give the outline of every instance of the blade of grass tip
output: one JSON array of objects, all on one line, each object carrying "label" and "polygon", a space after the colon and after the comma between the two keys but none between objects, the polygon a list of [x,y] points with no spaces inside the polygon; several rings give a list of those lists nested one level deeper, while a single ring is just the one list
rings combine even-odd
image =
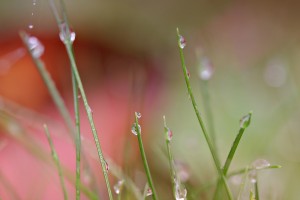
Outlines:
[{"label": "blade of grass tip", "polygon": [[250,111],[249,114],[248,114],[241,119],[240,124],[240,128],[238,133],[233,143],[231,148],[224,165],[223,170],[224,175],[226,176],[232,160],[233,158],[239,143],[242,137],[245,130],[250,124],[252,115],[252,111]]},{"label": "blade of grass tip", "polygon": [[80,172],[81,154],[81,142],[80,123],[79,107],[78,92],[78,88],[77,83],[75,79],[73,72],[72,75],[72,83],[73,93],[74,105],[75,117],[76,135],[76,139],[75,144],[76,142],[76,181],[75,185],[76,189],[76,200],[79,200],[80,198]]},{"label": "blade of grass tip", "polygon": [[189,79],[188,71],[186,67],[183,49],[185,46],[185,39],[180,35],[179,30],[177,27],[177,37],[179,50],[181,63],[182,68],[184,75],[185,80],[189,96],[200,126],[202,130],[204,136],[209,148],[211,154],[215,165],[218,172],[219,176],[223,183],[225,187],[226,192],[229,199],[232,200],[233,198],[229,187],[226,179],[221,168],[221,165],[216,152],[214,148],[214,146],[210,139],[201,116],[192,91],[191,86]]},{"label": "blade of grass tip", "polygon": [[[64,2],[61,0],[61,4],[62,12],[64,20],[60,20],[58,14],[54,14],[55,17],[60,31],[60,37],[65,46],[70,62],[72,71],[74,75],[81,95],[91,128],[94,139],[96,146],[104,177],[106,186],[107,188],[109,199],[112,200],[113,198],[108,177],[107,171],[107,167],[106,162],[103,155],[102,150],[95,125],[92,113],[92,111],[88,103],[88,102],[78,70],[73,51],[73,46],[72,44],[75,39],[75,33],[70,31],[66,13],[66,9],[64,5]],[[50,0],[51,7],[53,11],[53,13],[57,13],[57,10],[53,1],[54,0]]]},{"label": "blade of grass tip", "polygon": [[154,200],[158,199],[157,196],[156,190],[155,190],[150,171],[146,156],[143,145],[141,134],[141,130],[140,126],[138,122],[138,118],[140,117],[140,113],[135,112],[135,123],[132,131],[136,134],[138,138],[139,148],[141,155],[144,167],[146,173],[147,179],[149,186],[152,191],[152,196]]},{"label": "blade of grass tip", "polygon": [[[226,160],[224,165],[223,168],[223,174],[226,176],[232,160],[233,158],[239,143],[242,137],[245,130],[250,124],[252,115],[252,111],[250,111],[246,116],[242,117],[242,118],[240,121],[240,128],[238,133],[233,143]],[[214,199],[219,199],[219,193],[220,185],[221,185],[220,181],[218,181],[214,197]]]},{"label": "blade of grass tip", "polygon": [[68,196],[64,180],[64,178],[62,170],[58,156],[54,147],[52,139],[49,132],[48,128],[46,124],[44,124],[44,127],[45,131],[48,141],[50,148],[51,148],[52,156],[53,159],[57,168],[60,180],[63,193],[64,196],[64,200],[68,200]]},{"label": "blade of grass tip", "polygon": [[168,154],[168,157],[170,169],[171,181],[172,185],[172,189],[174,197],[175,198],[175,189],[176,187],[175,182],[174,180],[176,176],[177,178],[176,171],[174,165],[174,161],[173,156],[171,152],[171,144],[170,144],[173,134],[171,130],[169,129],[167,125],[165,116],[163,116],[164,124],[164,129],[166,141],[167,150]]}]

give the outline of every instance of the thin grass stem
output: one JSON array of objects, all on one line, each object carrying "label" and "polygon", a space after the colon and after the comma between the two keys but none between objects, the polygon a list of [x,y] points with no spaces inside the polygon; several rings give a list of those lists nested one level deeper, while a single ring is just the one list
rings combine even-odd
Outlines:
[{"label": "thin grass stem", "polygon": [[61,166],[60,161],[55,149],[54,145],[47,126],[45,123],[44,126],[45,131],[51,151],[52,157],[54,161],[57,168],[60,180],[63,193],[64,197],[64,200],[68,200],[68,196],[64,180],[64,178]]},{"label": "thin grass stem", "polygon": [[152,191],[152,194],[153,200],[159,199],[157,197],[157,194],[153,183],[152,178],[146,156],[144,149],[144,148],[141,135],[140,125],[139,125],[137,113],[135,111],[135,129],[137,134],[139,146],[139,148],[141,155],[144,167],[146,173],[147,179],[149,186]]},{"label": "thin grass stem", "polygon": [[[109,199],[112,200],[113,196],[111,190],[107,172],[106,167],[106,163],[103,155],[102,150],[95,125],[92,113],[92,111],[88,103],[88,102],[82,82],[79,74],[73,51],[73,47],[71,39],[67,37],[64,42],[67,53],[70,61],[71,67],[73,73],[79,89],[81,95],[91,128],[94,139],[96,146],[104,177],[106,186],[107,188]],[[64,1],[60,0],[63,17],[63,21],[60,19],[58,14],[54,14],[55,17],[59,27],[60,33],[64,33],[65,30],[62,30],[61,23],[62,22],[64,22],[66,26],[66,35],[70,35],[70,32],[69,25],[66,13],[66,9],[64,5]],[[50,0],[50,4],[52,5],[52,9],[54,13],[57,13],[57,10],[54,4],[53,0]]]},{"label": "thin grass stem", "polygon": [[214,148],[214,146],[208,134],[205,126],[199,111],[192,91],[188,73],[186,66],[185,61],[183,50],[180,43],[181,37],[182,37],[179,32],[179,30],[177,27],[177,37],[178,45],[180,56],[181,64],[184,75],[185,80],[188,92],[190,98],[196,115],[204,136],[207,143],[213,159],[215,165],[218,172],[219,176],[223,183],[225,187],[226,192],[229,199],[231,200],[233,199],[232,194],[229,187],[226,179],[221,168],[221,165],[216,152]]},{"label": "thin grass stem", "polygon": [[163,116],[164,124],[165,139],[167,148],[168,155],[168,159],[170,168],[171,181],[172,185],[172,189],[174,197],[175,199],[175,189],[176,187],[175,182],[174,180],[176,176],[177,178],[176,171],[174,165],[174,161],[173,156],[171,150],[170,137],[169,132],[170,130],[167,125],[165,116]]},{"label": "thin grass stem", "polygon": [[80,200],[80,175],[81,151],[81,142],[80,123],[79,102],[78,97],[78,89],[77,82],[76,82],[74,74],[72,72],[72,83],[73,93],[74,105],[75,117],[76,135],[75,139],[76,147],[76,181],[75,185],[76,193],[76,200]]}]

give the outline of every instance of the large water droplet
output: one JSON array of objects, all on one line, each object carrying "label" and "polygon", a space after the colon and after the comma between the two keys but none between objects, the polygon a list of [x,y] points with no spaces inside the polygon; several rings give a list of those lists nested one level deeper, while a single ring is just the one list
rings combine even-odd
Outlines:
[{"label": "large water droplet", "polygon": [[253,168],[258,169],[262,169],[270,166],[270,164],[267,160],[263,159],[259,159],[255,160],[252,164]]},{"label": "large water droplet", "polygon": [[139,112],[135,112],[136,117],[139,119],[141,118],[141,113]]},{"label": "large water droplet", "polygon": [[34,58],[37,58],[41,57],[44,52],[44,47],[41,43],[36,37],[32,36],[30,36],[27,40],[28,46],[31,53]]},{"label": "large water droplet", "polygon": [[186,200],[187,192],[187,191],[184,185],[180,184],[179,182],[175,182],[175,199],[178,200]]},{"label": "large water droplet", "polygon": [[[135,135],[139,134],[138,133],[136,129],[136,123],[133,123],[131,130],[131,132]],[[138,125],[139,132],[141,133],[141,127],[142,126]]]},{"label": "large water droplet", "polygon": [[200,66],[199,77],[203,80],[209,80],[212,76],[214,71],[211,63],[209,59],[204,57],[201,60]]},{"label": "large water droplet", "polygon": [[178,40],[179,44],[179,47],[182,49],[184,49],[186,45],[186,41],[184,37],[180,35],[179,38],[179,42]]},{"label": "large water droplet", "polygon": [[60,27],[60,31],[59,35],[60,39],[64,44],[65,42],[65,44],[70,42],[71,44],[75,41],[76,35],[76,33],[70,29],[66,23],[61,23]]},{"label": "large water droplet", "polygon": [[248,127],[250,125],[252,112],[250,112],[250,113],[242,117],[240,121],[240,128],[244,128],[244,129]]},{"label": "large water droplet", "polygon": [[113,187],[116,194],[120,194],[124,183],[124,180],[120,180],[113,186],[115,187]]}]

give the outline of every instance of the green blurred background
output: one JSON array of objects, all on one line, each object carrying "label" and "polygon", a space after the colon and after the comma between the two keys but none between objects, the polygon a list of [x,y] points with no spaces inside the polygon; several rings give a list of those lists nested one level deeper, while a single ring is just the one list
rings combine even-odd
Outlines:
[{"label": "green blurred background", "polygon": [[[193,88],[201,112],[205,121],[207,115],[203,109],[205,105],[201,91],[204,83],[199,76],[201,61],[196,52],[200,49],[203,57],[211,61],[214,71],[212,78],[207,83],[215,126],[218,150],[223,163],[239,128],[239,119],[249,111],[253,110],[253,119],[242,140],[232,164],[232,169],[238,169],[250,164],[258,158],[266,159],[272,164],[283,165],[282,169],[262,172],[260,180],[262,199],[299,199],[300,169],[299,101],[300,28],[299,21],[300,2],[294,1],[204,1],[137,1],[133,0],[121,1],[92,0],[86,1],[66,1],[71,24],[77,35],[76,42],[82,40],[104,47],[121,54],[139,59],[145,57],[152,62],[157,63],[153,66],[159,74],[160,83],[154,88],[160,92],[155,93],[156,102],[150,117],[145,119],[147,151],[149,152],[151,167],[156,175],[154,181],[168,186],[167,160],[164,154],[163,115],[165,115],[169,126],[173,131],[172,147],[175,158],[188,165],[190,176],[189,184],[199,187],[216,176],[211,157],[187,94],[181,69],[176,38],[176,27],[179,27],[188,44],[184,50]],[[9,0],[0,2],[0,41],[4,43],[18,38],[18,30],[23,29],[37,36],[52,37],[57,34],[57,28],[47,1],[36,1],[37,5],[33,7],[32,1]],[[164,192],[164,187],[158,187],[159,194]],[[35,25],[32,30],[27,29],[29,24]]]}]

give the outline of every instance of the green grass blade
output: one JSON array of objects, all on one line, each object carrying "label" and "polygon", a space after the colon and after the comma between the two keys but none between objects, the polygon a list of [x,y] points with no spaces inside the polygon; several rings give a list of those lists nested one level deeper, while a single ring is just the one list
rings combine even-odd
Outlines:
[{"label": "green grass blade", "polygon": [[223,183],[225,187],[226,192],[229,199],[232,200],[233,198],[226,179],[221,168],[221,165],[216,152],[214,148],[214,146],[207,132],[207,130],[205,126],[199,111],[192,91],[191,86],[189,79],[188,71],[186,67],[184,55],[183,50],[180,43],[181,37],[182,37],[179,32],[179,30],[177,27],[177,37],[178,45],[180,56],[181,64],[184,75],[185,80],[188,92],[189,95],[197,118],[200,126],[202,130],[204,136],[209,148],[211,154],[215,165],[218,172],[219,176]]},{"label": "green grass blade", "polygon": [[64,178],[59,158],[56,152],[55,148],[53,144],[53,142],[48,129],[47,125],[44,124],[44,127],[45,131],[48,141],[49,145],[51,149],[52,157],[54,161],[57,168],[60,180],[63,193],[64,197],[64,200],[68,200],[68,196],[64,180]]},{"label": "green grass blade", "polygon": [[257,179],[255,183],[254,182],[255,194],[255,199],[258,200],[260,199],[259,194],[258,181]]},{"label": "green grass blade", "polygon": [[154,200],[158,199],[157,196],[156,190],[155,190],[149,166],[147,160],[142,140],[140,126],[138,120],[138,115],[136,111],[135,113],[135,130],[137,134],[139,146],[139,148],[141,155],[144,167],[146,173],[147,179],[149,186],[152,191],[152,196]]}]

